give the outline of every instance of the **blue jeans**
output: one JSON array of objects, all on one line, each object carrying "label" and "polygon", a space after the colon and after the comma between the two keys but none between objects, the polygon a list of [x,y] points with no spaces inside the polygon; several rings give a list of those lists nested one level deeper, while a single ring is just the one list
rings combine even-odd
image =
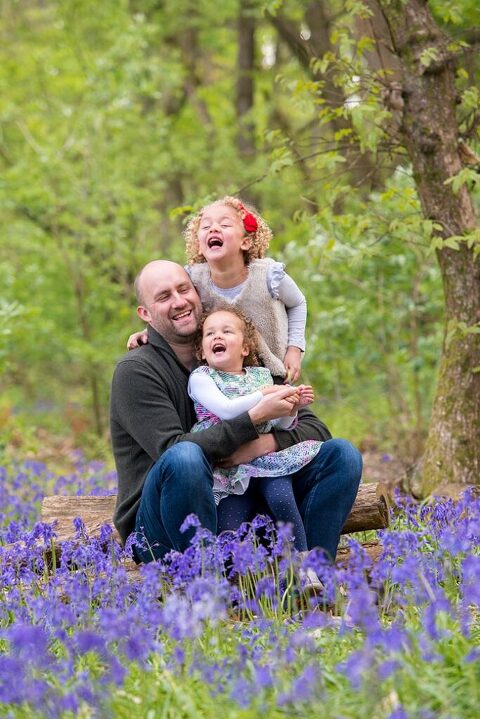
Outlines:
[{"label": "blue jeans", "polygon": [[[362,472],[362,457],[358,450],[348,441],[341,439],[331,439],[324,442],[315,458],[306,466],[291,476],[295,498],[304,524],[308,548],[322,547],[333,561],[335,558],[341,530],[355,500]],[[257,483],[263,480],[257,479],[251,482],[246,492],[242,495],[231,495],[221,501],[218,510],[218,532],[236,529],[242,522],[251,520],[256,513],[269,513],[261,503],[263,498],[259,495]]]},{"label": "blue jeans", "polygon": [[335,559],[341,531],[354,503],[361,478],[363,465],[361,454],[351,443],[343,439],[331,439],[324,442],[315,458],[307,465],[292,476],[293,486],[296,500],[305,526],[308,548],[322,547],[333,561]]},{"label": "blue jeans", "polygon": [[[214,533],[228,529],[235,529],[244,521],[250,520],[264,508],[253,481],[244,495],[232,495],[221,501],[218,507],[218,519],[212,491],[213,479],[211,467],[199,445],[188,442],[180,442],[168,449],[151,469],[145,481],[135,527],[139,543],[144,538],[146,546],[142,549],[137,546],[135,553],[137,559],[144,562],[161,557],[173,548],[183,552],[189,545],[193,530],[181,533],[179,528],[188,514],[193,513],[197,515],[202,526]],[[322,547],[334,560],[341,531],[355,499],[362,472],[362,459],[357,449],[344,439],[331,439],[323,443],[317,456],[306,466],[292,475],[295,498],[305,527],[308,548]]]},{"label": "blue jeans", "polygon": [[183,533],[178,530],[186,517],[190,514],[196,514],[201,524],[215,535],[217,527],[216,508],[212,491],[213,483],[212,469],[201,448],[196,444],[189,442],[179,442],[165,451],[149,472],[145,480],[135,525],[136,541],[134,548],[134,555],[137,560],[146,563],[162,557],[172,549],[184,552],[189,546],[194,530],[190,529]]}]

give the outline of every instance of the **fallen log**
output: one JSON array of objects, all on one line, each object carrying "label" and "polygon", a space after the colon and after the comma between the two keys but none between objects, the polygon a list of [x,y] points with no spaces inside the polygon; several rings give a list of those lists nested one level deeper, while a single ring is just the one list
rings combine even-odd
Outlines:
[{"label": "fallen log", "polygon": [[53,524],[56,535],[56,543],[59,543],[76,539],[77,534],[73,524],[73,519],[80,518],[83,522],[86,534],[90,537],[95,538],[99,536],[102,525],[109,524],[113,529],[112,539],[120,542],[120,537],[113,524],[113,516],[116,503],[116,494],[103,496],[93,495],[55,495],[43,497],[41,511],[41,521],[46,523]]},{"label": "fallen log", "polygon": [[[61,554],[63,541],[82,541],[74,526],[74,519],[78,518],[82,520],[86,535],[92,538],[98,538],[102,527],[107,524],[113,528],[111,539],[120,543],[120,538],[113,524],[113,517],[116,501],[116,495],[86,495],[78,496],[54,495],[43,498],[41,513],[41,520],[46,523],[53,524],[56,537],[46,548],[42,539],[37,540],[38,544],[43,550],[45,559],[49,565],[57,562]],[[355,502],[342,530],[342,534],[385,528],[389,525],[389,496],[383,483],[365,483],[360,486]],[[2,561],[13,564],[25,548],[23,543],[2,546]],[[370,558],[375,562],[383,548],[375,542],[363,542],[362,545]],[[336,559],[337,563],[344,565],[349,563],[350,550],[346,548],[339,548]],[[129,581],[136,581],[139,575],[136,565],[132,562],[127,562]]]},{"label": "fallen log", "polygon": [[[54,495],[43,498],[41,513],[41,521],[47,523],[55,523],[56,543],[75,539],[77,535],[72,521],[78,517],[82,519],[87,535],[91,537],[98,537],[102,526],[107,523],[113,526],[113,517],[116,501],[116,495],[101,496],[93,495],[77,496]],[[360,485],[355,502],[342,530],[342,534],[385,528],[389,525],[388,494],[384,485],[380,483],[366,483]],[[119,535],[114,527],[113,538],[120,542]]]},{"label": "fallen log", "polygon": [[390,502],[388,492],[386,486],[381,483],[365,483],[360,485],[354,504],[342,530],[342,534],[385,528],[389,527],[389,510]]},{"label": "fallen log", "polygon": [[[379,559],[383,550],[383,545],[377,541],[370,542],[363,542],[360,544],[373,564],[375,564]],[[337,551],[336,560],[336,564],[341,567],[347,568],[351,560],[351,555],[352,553],[349,547],[339,547]]]}]

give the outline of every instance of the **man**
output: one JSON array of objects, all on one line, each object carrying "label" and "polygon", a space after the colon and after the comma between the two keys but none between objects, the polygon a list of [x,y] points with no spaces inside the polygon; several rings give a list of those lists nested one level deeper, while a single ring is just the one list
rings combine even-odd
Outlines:
[{"label": "man", "polygon": [[256,512],[254,490],[220,502],[218,519],[212,491],[212,464],[230,466],[307,439],[326,440],[314,461],[293,476],[296,498],[305,526],[309,547],[322,546],[334,559],[341,529],[354,501],[361,475],[361,456],[346,440],[333,440],[327,428],[305,407],[299,411],[297,428],[290,431],[274,430],[271,434],[259,435],[255,427],[263,422],[290,413],[296,389],[285,385],[278,385],[278,391],[267,395],[252,409],[233,419],[223,421],[203,431],[189,432],[196,419],[192,403],[187,392],[188,377],[195,364],[193,341],[202,311],[200,300],[185,270],[178,264],[167,261],[153,261],[143,268],[135,283],[138,301],[137,313],[148,325],[148,344],[131,351],[118,363],[113,377],[111,397],[111,435],[118,476],[118,494],[114,522],[124,542],[134,530],[138,541],[134,551],[137,560],[147,562],[160,557],[173,548],[183,552],[188,547],[192,530],[181,534],[180,527],[187,515],[196,513],[202,525],[213,533],[228,526],[228,517],[218,522],[228,500],[235,504],[239,524]]}]

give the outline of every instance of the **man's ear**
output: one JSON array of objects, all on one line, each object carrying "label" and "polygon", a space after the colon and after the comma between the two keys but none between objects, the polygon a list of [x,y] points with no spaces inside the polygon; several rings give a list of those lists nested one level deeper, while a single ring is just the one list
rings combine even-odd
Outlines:
[{"label": "man's ear", "polygon": [[137,307],[137,314],[144,322],[149,323],[151,320],[151,315],[147,308],[145,308],[145,307],[141,305]]}]

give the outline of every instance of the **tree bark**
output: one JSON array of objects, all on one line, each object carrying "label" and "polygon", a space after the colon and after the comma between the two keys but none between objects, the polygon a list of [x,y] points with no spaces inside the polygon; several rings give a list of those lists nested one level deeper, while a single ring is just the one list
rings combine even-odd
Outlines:
[{"label": "tree bark", "polygon": [[254,75],[255,53],[255,19],[252,13],[252,0],[241,0],[240,5],[238,24],[238,43],[237,66],[238,76],[236,90],[236,110],[238,123],[237,144],[240,154],[253,157],[255,151],[254,130],[254,125],[250,115],[254,101]]},{"label": "tree bark", "polygon": [[[436,24],[424,0],[377,0],[388,25],[394,50],[401,64],[404,107],[400,131],[412,165],[414,178],[425,217],[435,221],[442,228],[437,234],[444,239],[454,235],[461,235],[474,229],[476,222],[474,206],[466,184],[455,195],[449,182],[462,168],[459,146],[459,131],[456,114],[455,62],[448,48],[448,39]],[[477,332],[480,325],[480,263],[472,248],[462,241],[457,251],[444,246],[436,251],[442,277],[445,301],[445,334],[429,432],[421,467],[412,479],[411,490],[417,496],[426,496],[439,484],[449,482],[468,484],[480,483],[480,336]]]}]

